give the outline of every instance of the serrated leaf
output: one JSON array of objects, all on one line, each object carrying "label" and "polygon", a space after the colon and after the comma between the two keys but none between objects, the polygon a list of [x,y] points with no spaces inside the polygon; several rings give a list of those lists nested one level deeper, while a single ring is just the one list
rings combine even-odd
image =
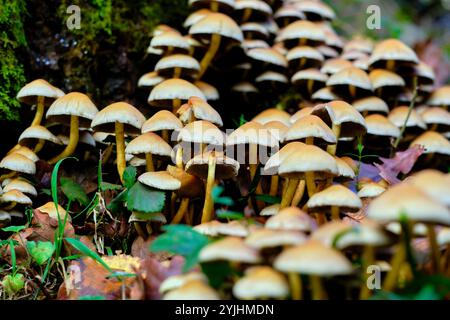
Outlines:
[{"label": "serrated leaf", "polygon": [[21,226],[10,226],[3,228],[1,229],[6,232],[10,232],[17,233],[26,228],[27,227],[23,225]]},{"label": "serrated leaf", "polygon": [[123,176],[124,186],[129,189],[130,188],[135,184],[136,180],[137,171],[135,167],[132,166],[128,166],[124,171]]},{"label": "serrated leaf", "polygon": [[65,177],[61,177],[60,180],[60,186],[62,191],[67,198],[71,201],[76,201],[80,204],[84,206],[85,206],[89,203],[89,199],[81,185],[75,182],[73,179]]},{"label": "serrated leaf", "polygon": [[40,241],[36,243],[36,242],[32,241],[28,241],[27,244],[27,248],[31,256],[36,262],[39,266],[43,264],[50,259],[55,249],[55,248],[52,242],[47,241],[47,242]]},{"label": "serrated leaf", "polygon": [[187,271],[197,264],[199,254],[201,249],[208,244],[209,240],[207,237],[197,232],[190,226],[180,224],[178,225],[170,225],[163,227],[166,232],[155,239],[150,246],[150,251],[157,252],[164,251],[183,256],[185,258],[185,262],[183,266],[183,272]]},{"label": "serrated leaf", "polygon": [[161,191],[155,190],[147,187],[139,182],[137,182],[128,190],[127,199],[127,206],[128,210],[133,211],[137,211],[143,213],[151,213],[160,212],[164,209],[165,199],[165,193]]}]

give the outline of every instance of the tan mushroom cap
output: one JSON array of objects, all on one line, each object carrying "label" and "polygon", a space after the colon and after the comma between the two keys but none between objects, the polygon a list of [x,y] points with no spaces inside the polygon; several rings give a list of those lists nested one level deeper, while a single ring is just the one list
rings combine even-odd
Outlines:
[{"label": "tan mushroom cap", "polygon": [[361,113],[365,111],[371,112],[384,113],[389,113],[389,108],[385,101],[378,97],[374,96],[369,96],[371,97],[367,97],[359,99],[353,102],[352,104],[355,109]]},{"label": "tan mushroom cap", "polygon": [[291,81],[293,84],[297,83],[301,81],[305,81],[312,80],[314,81],[326,83],[328,79],[328,75],[324,74],[320,70],[312,68],[308,68],[308,69],[301,70],[297,72],[292,76]]},{"label": "tan mushroom cap", "polygon": [[450,112],[440,107],[432,107],[428,108],[424,111],[420,113],[420,115],[425,123],[428,125],[436,124],[446,126],[450,126]]},{"label": "tan mushroom cap", "polygon": [[42,79],[37,79],[27,84],[19,90],[16,97],[19,101],[27,104],[32,105],[37,103],[37,97],[40,96],[45,97],[44,104],[48,106],[56,99],[64,96],[64,92],[50,84],[46,80]]},{"label": "tan mushroom cap", "polygon": [[[395,125],[400,128],[403,126],[407,117],[409,107],[407,106],[400,106],[391,110],[391,111],[388,116],[388,119]],[[408,120],[406,124],[407,127],[412,127],[416,126],[422,129],[426,129],[427,127],[425,123],[419,114],[413,109],[410,114]]]},{"label": "tan mushroom cap", "polygon": [[242,237],[246,237],[250,234],[249,227],[245,222],[234,220],[226,223],[221,223],[221,224],[218,228],[218,233],[221,235],[229,236]]},{"label": "tan mushroom cap", "polygon": [[303,244],[284,250],[276,259],[274,263],[275,270],[276,269],[286,273],[293,272],[303,274],[322,276],[331,276],[352,274],[353,270],[351,263],[343,254],[322,244],[318,241],[311,240]]},{"label": "tan mushroom cap", "polygon": [[47,202],[47,203],[37,208],[40,212],[48,214],[50,218],[57,220],[58,220],[58,212],[59,214],[60,219],[64,220],[67,215],[68,222],[69,221],[71,221],[71,217],[61,205],[57,204],[58,208],[57,210],[54,202]]},{"label": "tan mushroom cap", "polygon": [[130,141],[126,147],[125,151],[126,153],[135,155],[139,157],[143,157],[147,153],[154,155],[165,156],[170,157],[172,150],[171,146],[167,143],[159,136],[152,132],[147,132],[137,137]]},{"label": "tan mushroom cap", "polygon": [[271,216],[275,215],[279,212],[280,206],[280,205],[281,204],[278,203],[267,206],[260,211],[260,216]]},{"label": "tan mushroom cap", "polygon": [[167,110],[161,110],[156,113],[150,118],[143,123],[141,131],[143,133],[160,131],[161,130],[180,130],[183,126],[182,122],[171,112]]},{"label": "tan mushroom cap", "polygon": [[150,48],[163,50],[170,47],[171,47],[188,51],[189,47],[189,43],[180,33],[175,30],[170,30],[161,33],[153,37],[150,43],[149,49]]},{"label": "tan mushroom cap", "polygon": [[344,211],[349,211],[354,212],[359,210],[362,206],[362,202],[357,195],[347,188],[339,184],[335,184],[321,191],[316,193],[308,200],[307,205],[308,209],[315,211],[324,211],[329,210],[331,206],[340,207]]},{"label": "tan mushroom cap", "polygon": [[192,280],[187,282],[183,285],[175,289],[168,292],[163,298],[165,300],[219,300],[220,298],[217,292],[203,281],[201,280]]},{"label": "tan mushroom cap", "polygon": [[420,61],[420,63],[414,67],[415,74],[419,77],[419,83],[427,84],[431,84],[434,83],[435,79],[435,73],[432,67],[422,61]]},{"label": "tan mushroom cap", "polygon": [[214,101],[219,99],[220,98],[219,91],[213,86],[212,85],[202,81],[197,81],[193,83],[195,84],[194,85],[200,89],[204,95],[207,101]]},{"label": "tan mushroom cap", "polygon": [[450,85],[446,85],[439,88],[434,91],[430,97],[427,102],[428,105],[437,106],[450,105]]},{"label": "tan mushroom cap", "polygon": [[[204,8],[203,9],[199,9],[189,14],[187,17],[184,21],[183,26],[184,28],[188,28],[202,19],[207,15],[211,13],[210,9]],[[190,0],[189,3],[191,6],[191,3],[200,2],[206,2],[203,0]],[[235,1],[230,0],[231,4]]]},{"label": "tan mushroom cap", "polygon": [[275,108],[268,108],[261,112],[252,119],[252,121],[257,122],[263,125],[264,125],[269,122],[274,121],[279,121],[286,125],[286,126],[290,126],[290,115],[286,111]]},{"label": "tan mushroom cap", "polygon": [[356,175],[355,172],[357,168],[352,167],[348,160],[354,161],[352,159],[345,157],[340,158],[335,156],[335,158],[338,170],[338,179],[345,181],[351,180],[355,178]]},{"label": "tan mushroom cap", "polygon": [[[366,53],[360,51],[354,50],[349,51],[343,52],[341,56],[340,57],[349,61],[353,61],[367,59],[368,61],[369,57]],[[354,63],[353,65],[356,67]]]},{"label": "tan mushroom cap", "polygon": [[279,299],[287,297],[289,294],[289,286],[287,281],[284,276],[280,273],[267,266],[259,266],[257,267],[252,267],[250,272],[246,273],[246,275],[238,280],[233,287],[233,295],[239,299],[247,299],[270,298]]},{"label": "tan mushroom cap", "polygon": [[388,236],[381,226],[377,223],[368,219],[364,219],[360,224],[354,225],[351,227],[351,231],[346,232],[339,237],[336,242],[336,248],[341,249],[353,246],[384,246],[389,244],[390,240]]},{"label": "tan mushroom cap", "polygon": [[300,58],[305,58],[313,60],[316,60],[320,62],[324,61],[324,58],[322,54],[315,48],[308,46],[298,46],[288,51],[288,52],[286,56],[287,61],[291,62],[293,60],[302,59]]},{"label": "tan mushroom cap", "polygon": [[[413,227],[412,228],[412,234],[416,237],[426,237],[428,233],[427,226],[426,224],[422,223],[414,223]],[[391,222],[385,225],[385,229],[393,234],[397,235],[401,235],[402,231],[402,225],[398,222]]]},{"label": "tan mushroom cap", "polygon": [[146,172],[142,174],[138,177],[138,181],[143,184],[147,186],[161,190],[173,191],[179,189],[181,186],[181,182],[166,171],[157,171],[155,172]]},{"label": "tan mushroom cap", "polygon": [[115,132],[115,123],[118,122],[123,124],[126,133],[140,133],[142,126],[145,121],[145,117],[143,115],[138,109],[131,105],[125,102],[117,102],[107,106],[98,113],[93,120],[91,126],[95,131],[108,132]]},{"label": "tan mushroom cap", "polygon": [[285,42],[291,40],[307,39],[312,41],[321,43],[325,41],[325,35],[323,29],[316,24],[309,21],[303,20],[299,20],[301,21],[296,21],[290,24],[281,30],[278,34],[276,38],[276,42]]},{"label": "tan mushroom cap", "polygon": [[409,47],[399,40],[395,39],[389,39],[382,41],[375,46],[369,61],[369,64],[372,65],[377,62],[383,60],[389,60],[411,62],[417,64],[419,60],[415,52]]},{"label": "tan mushroom cap", "polygon": [[316,178],[334,176],[339,174],[335,158],[325,151],[314,145],[303,145],[287,157],[279,166],[278,172],[281,176],[291,178],[302,178],[306,172],[316,172]]},{"label": "tan mushroom cap", "polygon": [[441,134],[433,131],[426,131],[411,142],[410,147],[416,145],[422,145],[425,149],[423,154],[434,153],[442,154],[446,155],[450,155],[450,141],[445,137]]},{"label": "tan mushroom cap", "polygon": [[278,145],[278,139],[272,135],[268,129],[258,122],[254,121],[249,121],[244,124],[238,128],[228,135],[226,142],[227,146],[243,144],[252,144],[262,146],[270,147],[274,147]]},{"label": "tan mushroom cap", "polygon": [[244,50],[246,52],[253,49],[260,48],[268,48],[270,47],[267,43],[266,41],[257,39],[252,39],[250,40],[244,40],[241,45],[241,46]]},{"label": "tan mushroom cap", "polygon": [[285,135],[289,129],[290,128],[280,121],[274,120],[275,121],[270,121],[264,124],[265,125],[263,126],[269,130],[271,135],[275,137],[279,142],[283,141]]},{"label": "tan mushroom cap", "polygon": [[378,114],[373,114],[366,117],[365,118],[366,125],[367,129],[367,134],[378,136],[398,137],[400,134],[400,129],[393,123],[389,119],[382,115]]},{"label": "tan mushroom cap", "polygon": [[450,228],[442,228],[438,233],[437,237],[437,241],[439,245],[449,245],[450,243]]},{"label": "tan mushroom cap", "polygon": [[190,123],[192,116],[198,120],[203,120],[208,121],[220,127],[224,125],[221,117],[219,113],[209,104],[204,100],[198,97],[191,97],[185,105],[181,106],[177,112],[179,115],[180,120],[184,123]]},{"label": "tan mushroom cap", "polygon": [[254,231],[249,234],[245,240],[246,244],[256,249],[260,250],[266,248],[280,247],[297,245],[304,242],[306,240],[306,236],[299,231],[291,230],[286,230],[270,229],[262,228]]},{"label": "tan mushroom cap", "polygon": [[201,38],[207,36],[214,34],[218,34],[223,37],[239,42],[243,42],[243,34],[241,30],[234,20],[224,14],[212,12],[196,23],[191,26],[189,30],[189,34],[195,37]]},{"label": "tan mushroom cap", "polygon": [[366,72],[358,68],[352,66],[343,69],[331,75],[326,83],[327,86],[347,85],[351,85],[355,87],[371,91],[372,89],[372,85],[369,77]]},{"label": "tan mushroom cap", "polygon": [[426,169],[416,173],[407,179],[406,182],[420,189],[425,193],[436,201],[441,203],[447,206],[450,206],[450,179],[446,175],[441,172],[437,170],[431,169]]},{"label": "tan mushroom cap", "polygon": [[34,140],[35,141],[40,139],[52,142],[56,144],[61,144],[61,141],[52,133],[45,127],[40,125],[35,125],[29,127],[23,131],[18,140],[19,144],[24,145],[26,145]]},{"label": "tan mushroom cap", "polygon": [[433,223],[446,225],[450,225],[450,210],[430,197],[418,188],[406,183],[401,183],[391,187],[370,203],[367,210],[367,216],[373,220],[382,221],[398,221],[402,214],[412,221],[428,223]]},{"label": "tan mushroom cap", "polygon": [[39,157],[29,148],[25,146],[17,145],[7,153],[7,155],[14,154],[12,153],[21,155],[30,160],[33,162],[35,162],[39,160]]},{"label": "tan mushroom cap", "polygon": [[138,87],[150,87],[152,88],[157,85],[163,81],[164,81],[164,78],[158,75],[159,74],[155,71],[144,74],[140,77],[138,81]]},{"label": "tan mushroom cap", "polygon": [[204,184],[199,178],[193,175],[189,174],[182,169],[174,166],[168,165],[166,169],[170,174],[181,182],[181,186],[176,192],[180,197],[195,198],[201,196],[204,192],[203,193]]},{"label": "tan mushroom cap", "polygon": [[199,272],[189,272],[189,273],[170,276],[165,279],[160,285],[159,290],[160,293],[165,293],[178,288],[182,286],[191,281],[201,281],[205,283],[205,285],[208,281],[206,277],[203,273]]},{"label": "tan mushroom cap", "polygon": [[326,87],[322,88],[313,93],[311,97],[313,101],[324,101],[328,102],[330,101],[337,100],[338,98],[338,96],[334,93],[332,91],[329,87]]},{"label": "tan mushroom cap", "polygon": [[312,115],[306,115],[295,122],[289,129],[284,137],[284,142],[290,141],[301,140],[309,137],[319,139],[319,143],[336,144],[336,137],[332,131],[319,117]]},{"label": "tan mushroom cap", "polygon": [[357,195],[361,198],[373,198],[377,197],[387,190],[383,187],[380,184],[371,182],[373,183],[366,183],[359,191]]},{"label": "tan mushroom cap", "polygon": [[276,82],[286,84],[289,82],[286,76],[283,74],[277,72],[271,71],[267,71],[263,73],[255,78],[256,83],[266,82]]},{"label": "tan mushroom cap", "polygon": [[325,58],[335,58],[339,56],[339,53],[333,48],[327,45],[320,45],[322,46],[318,46],[317,49],[324,57]]},{"label": "tan mushroom cap", "polygon": [[405,82],[402,77],[395,73],[387,70],[381,69],[374,69],[369,73],[369,77],[373,88],[375,90],[379,88],[390,86],[402,87],[405,86]]},{"label": "tan mushroom cap", "polygon": [[5,156],[0,162],[0,168],[22,173],[31,174],[36,174],[36,166],[34,162],[25,156],[16,152],[15,152]]},{"label": "tan mushroom cap", "polygon": [[219,180],[224,179],[229,179],[233,177],[237,176],[239,169],[239,163],[235,160],[224,155],[223,153],[215,151],[206,151],[201,154],[197,155],[187,162],[185,169],[187,173],[197,176],[201,178],[206,179],[208,175],[208,167],[210,155],[213,153],[216,163],[215,178]]},{"label": "tan mushroom cap", "polygon": [[170,70],[174,70],[176,68],[180,68],[189,72],[189,74],[194,74],[200,70],[200,65],[198,61],[194,58],[188,55],[184,54],[174,54],[172,55],[163,57],[155,64],[155,69],[159,74],[163,74]]},{"label": "tan mushroom cap", "polygon": [[11,216],[9,212],[5,211],[0,209],[0,227],[4,227],[10,224],[11,218]]},{"label": "tan mushroom cap", "polygon": [[243,81],[236,84],[231,87],[231,91],[242,93],[242,94],[255,93],[259,92],[257,88],[251,83],[246,81]]},{"label": "tan mushroom cap", "polygon": [[306,116],[310,115],[311,109],[312,111],[312,107],[304,107],[298,111],[291,116],[290,119],[290,123],[292,124],[296,122],[302,118]]},{"label": "tan mushroom cap", "polygon": [[276,214],[271,216],[265,223],[265,228],[269,229],[290,230],[304,231],[305,232],[311,231],[312,227],[312,220],[308,214],[297,207],[289,207],[279,210]]},{"label": "tan mushroom cap", "polygon": [[212,220],[204,223],[199,224],[193,227],[194,230],[200,233],[208,236],[215,237],[219,235],[220,233],[220,229],[222,225],[222,222],[216,220]]},{"label": "tan mushroom cap", "polygon": [[67,121],[68,117],[72,116],[77,116],[81,127],[89,127],[90,122],[96,115],[98,111],[97,107],[94,104],[87,95],[77,92],[71,92],[55,100],[50,106],[46,114],[46,119],[52,122],[57,122],[65,124],[71,123]]},{"label": "tan mushroom cap", "polygon": [[352,63],[346,60],[339,58],[336,58],[332,59],[326,60],[320,70],[320,72],[331,75],[336,73],[347,68],[353,67]]},{"label": "tan mushroom cap", "polygon": [[346,43],[344,47],[344,52],[355,50],[367,53],[371,53],[374,46],[373,42],[371,39],[358,36],[356,36]]},{"label": "tan mushroom cap", "polygon": [[275,21],[279,20],[282,21],[284,17],[285,18],[291,18],[297,20],[306,20],[306,18],[304,14],[295,8],[295,6],[289,5],[283,5],[274,13],[273,17]]},{"label": "tan mushroom cap", "polygon": [[208,121],[203,120],[199,120],[187,124],[184,128],[180,129],[176,140],[180,141],[194,143],[202,143],[212,145],[223,145],[225,141],[225,134],[216,126],[212,123]]},{"label": "tan mushroom cap", "polygon": [[[146,166],[147,162],[145,158],[140,158],[136,156],[135,156],[128,160],[130,166],[137,167]],[[126,158],[128,155],[129,154],[126,154]]]},{"label": "tan mushroom cap", "polygon": [[199,257],[199,262],[208,262],[222,260],[245,263],[249,263],[251,264],[260,262],[261,258],[258,251],[247,245],[242,238],[234,237],[225,237],[225,238],[209,244],[203,248],[200,252]]},{"label": "tan mushroom cap", "polygon": [[17,179],[17,178],[8,182],[8,184],[4,187],[3,192],[7,192],[11,190],[18,190],[25,194],[28,194],[32,196],[37,196],[37,191],[33,185],[26,181],[22,179]]},{"label": "tan mushroom cap", "polygon": [[348,232],[351,232],[353,226],[350,222],[343,220],[333,220],[322,225],[312,233],[310,239],[317,241],[319,241],[324,245],[331,248],[335,246],[335,241],[339,239],[342,235]]},{"label": "tan mushroom cap", "polygon": [[272,15],[272,9],[265,1],[253,0],[239,0],[235,1],[235,11],[247,9],[248,8],[257,11],[259,11],[268,15]]},{"label": "tan mushroom cap", "polygon": [[247,56],[252,59],[284,68],[288,67],[288,63],[285,57],[277,51],[271,48],[256,48],[247,51]]},{"label": "tan mushroom cap", "polygon": [[201,90],[191,83],[185,80],[181,79],[167,79],[155,86],[152,90],[149,96],[148,101],[149,104],[156,107],[171,107],[171,103],[167,103],[175,99],[179,99],[183,101],[187,101],[190,97],[195,96],[200,98],[205,99],[205,97]]},{"label": "tan mushroom cap", "polygon": [[32,200],[26,195],[20,191],[15,189],[11,189],[13,190],[6,191],[2,194],[0,196],[0,203],[4,203],[15,202],[19,204],[27,205],[31,205],[32,204]]},{"label": "tan mushroom cap", "polygon": [[[294,152],[303,147],[304,143],[296,141],[288,143],[284,146],[277,152],[270,157],[267,161],[265,165],[264,170],[268,172],[272,172],[272,174],[278,173],[279,166],[280,166],[282,162],[286,159]],[[276,172],[273,171],[275,170]]]},{"label": "tan mushroom cap", "polygon": [[336,16],[334,11],[331,7],[324,3],[319,1],[311,0],[301,0],[303,1],[294,2],[294,4],[295,8],[306,15],[311,14],[313,14],[321,17],[321,19],[327,20],[331,20],[335,19]]}]

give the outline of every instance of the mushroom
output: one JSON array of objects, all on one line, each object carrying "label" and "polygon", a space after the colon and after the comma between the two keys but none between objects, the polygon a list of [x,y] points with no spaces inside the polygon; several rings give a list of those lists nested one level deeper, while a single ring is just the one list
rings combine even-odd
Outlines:
[{"label": "mushroom", "polygon": [[389,113],[389,108],[385,101],[378,97],[374,96],[369,96],[371,97],[367,97],[359,99],[353,102],[353,107],[358,111],[365,117],[372,113],[376,114],[380,113],[384,113],[385,114]]},{"label": "mushroom", "polygon": [[171,156],[172,148],[160,137],[154,133],[148,132],[141,135],[129,142],[125,149],[125,152],[140,157],[144,156],[146,160],[146,167],[147,171],[155,171],[153,156],[162,156],[169,157]]},{"label": "mushroom", "polygon": [[205,283],[205,284],[209,283],[205,275],[201,272],[196,272],[195,271],[184,274],[173,275],[168,277],[163,281],[161,283],[159,288],[159,292],[163,294],[165,294],[171,291],[181,287],[187,283],[193,281],[201,281]]},{"label": "mushroom", "polygon": [[11,180],[7,183],[3,189],[3,192],[7,192],[12,190],[16,190],[20,191],[25,194],[27,194],[31,196],[37,196],[37,191],[34,186],[27,181],[23,179],[19,179],[17,178]]},{"label": "mushroom", "polygon": [[40,125],[44,114],[44,110],[46,105],[50,105],[54,100],[63,96],[64,96],[64,92],[57,88],[53,86],[44,79],[37,79],[27,84],[18,92],[17,97],[18,100],[27,104],[32,105],[37,103],[37,108],[35,116],[30,126]]},{"label": "mushroom", "polygon": [[345,68],[335,73],[330,76],[326,83],[327,86],[332,88],[332,90],[336,91],[338,95],[349,96],[353,101],[358,97],[367,96],[371,94],[372,90],[372,85],[369,77],[366,72],[353,66]]},{"label": "mushroom", "polygon": [[280,230],[287,231],[291,230],[295,231],[299,231],[307,233],[312,231],[314,227],[313,221],[308,214],[297,207],[292,206],[281,209],[267,220],[265,224],[265,228],[270,229]]},{"label": "mushroom", "polygon": [[166,300],[219,300],[220,298],[219,294],[212,288],[203,281],[201,280],[192,280],[187,282],[181,286],[175,289],[170,291],[164,295],[163,299]]},{"label": "mushroom", "polygon": [[208,121],[220,127],[224,125],[221,117],[219,113],[210,105],[204,100],[198,97],[191,97],[186,104],[180,107],[180,108],[177,112],[181,121],[186,124],[198,120],[203,120]]},{"label": "mushroom", "polygon": [[15,189],[14,189],[7,191],[0,195],[0,203],[7,203],[9,204],[1,209],[7,211],[8,211],[14,208],[17,204],[26,205],[32,205],[32,200],[27,196],[20,191]]},{"label": "mushroom", "polygon": [[125,102],[117,102],[107,106],[99,112],[97,114],[92,120],[91,127],[96,131],[115,133],[116,145],[117,169],[120,179],[123,183],[123,173],[126,167],[125,150],[125,140],[124,142],[125,133],[139,133],[145,120],[145,118],[137,108]]},{"label": "mushroom", "polygon": [[61,141],[46,128],[42,126],[38,125],[34,125],[29,127],[23,131],[19,137],[18,141],[20,145],[29,146],[34,145],[34,152],[37,153],[42,150],[44,145],[45,141],[49,141],[55,144],[61,144]]},{"label": "mushroom", "polygon": [[380,42],[375,46],[370,57],[369,61],[369,65],[373,68],[379,67],[391,71],[395,71],[399,66],[406,65],[411,65],[418,64],[419,60],[415,52],[401,41],[396,39],[388,39]]},{"label": "mushroom", "polygon": [[204,263],[216,261],[227,261],[236,263],[240,263],[255,264],[261,262],[261,258],[257,250],[247,245],[243,239],[238,237],[232,237],[228,236],[214,242],[210,243],[201,249],[199,255],[199,259],[200,263]]},{"label": "mushroom", "polygon": [[[291,81],[294,85],[294,86],[298,88],[303,96],[307,98],[311,97],[320,90],[324,87],[328,79],[328,75],[321,73],[318,69],[308,68],[310,69],[301,70],[297,72],[292,76]],[[316,94],[314,99],[318,100],[317,99],[320,95]],[[322,95],[321,97],[322,101],[324,100]]]},{"label": "mushroom", "polygon": [[46,117],[49,121],[54,122],[67,123],[70,118],[70,132],[69,143],[66,147],[60,154],[49,160],[49,164],[53,164],[66,157],[71,156],[74,152],[78,143],[79,137],[79,127],[89,127],[90,122],[98,112],[96,107],[87,95],[77,92],[72,92],[60,98],[59,98],[52,103],[46,114]]},{"label": "mushroom", "polygon": [[161,110],[156,113],[150,118],[144,122],[141,131],[143,134],[149,132],[161,132],[161,135],[165,142],[170,143],[169,131],[176,131],[182,128],[184,126],[181,122],[172,112],[165,110]]},{"label": "mushroom", "polygon": [[188,55],[180,54],[175,54],[169,56],[163,57],[155,66],[155,70],[159,75],[164,77],[181,78],[185,79],[188,78],[195,78],[200,70],[200,65],[196,59]]},{"label": "mushroom", "polygon": [[208,151],[194,157],[186,163],[186,172],[197,176],[203,179],[206,179],[205,199],[202,214],[201,222],[209,222],[212,218],[214,207],[214,200],[212,196],[212,192],[216,179],[228,179],[232,177],[237,176],[239,168],[239,163],[233,159],[226,157],[222,153],[214,151]]},{"label": "mushroom", "polygon": [[0,176],[0,182],[8,178],[12,178],[18,173],[24,173],[32,175],[36,173],[36,166],[34,162],[28,158],[19,153],[15,152],[10,154],[9,154],[3,158],[0,162],[0,168],[5,169],[11,171],[10,173]]}]

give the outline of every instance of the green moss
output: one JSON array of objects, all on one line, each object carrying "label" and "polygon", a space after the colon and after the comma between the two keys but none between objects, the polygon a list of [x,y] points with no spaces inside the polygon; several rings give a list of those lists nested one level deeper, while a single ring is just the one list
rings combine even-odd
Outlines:
[{"label": "green moss", "polygon": [[17,53],[20,48],[26,46],[26,41],[22,22],[22,18],[25,13],[25,0],[0,0],[0,35],[0,120],[18,120],[20,104],[15,98],[16,95],[25,82],[24,70],[22,65],[17,57]]}]

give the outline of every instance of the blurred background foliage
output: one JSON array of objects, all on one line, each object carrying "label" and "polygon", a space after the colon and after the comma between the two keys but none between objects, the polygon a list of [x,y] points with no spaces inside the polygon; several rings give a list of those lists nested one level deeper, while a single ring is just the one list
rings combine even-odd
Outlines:
[{"label": "blurred background foliage", "polygon": [[[14,96],[25,82],[43,77],[66,92],[79,91],[88,93],[100,108],[114,101],[125,100],[145,107],[145,98],[137,101],[136,88],[137,80],[143,73],[151,71],[152,66],[147,59],[145,50],[149,43],[151,31],[156,24],[165,23],[182,30],[181,26],[188,13],[188,0],[50,0],[45,1],[29,0],[0,0],[0,133],[21,132],[29,122],[28,106],[21,108]],[[338,0],[324,0],[335,9],[338,17],[334,27],[347,38],[358,33],[376,38],[394,37],[402,39],[422,52],[421,56],[438,70],[450,58],[450,0]],[[382,30],[370,30],[366,28],[367,6],[372,4],[379,5],[381,10]],[[68,5],[78,5],[81,9],[81,29],[68,30],[66,20],[71,15],[66,12]],[[7,136],[16,137],[15,133]],[[20,119],[21,125],[16,124]]]}]

